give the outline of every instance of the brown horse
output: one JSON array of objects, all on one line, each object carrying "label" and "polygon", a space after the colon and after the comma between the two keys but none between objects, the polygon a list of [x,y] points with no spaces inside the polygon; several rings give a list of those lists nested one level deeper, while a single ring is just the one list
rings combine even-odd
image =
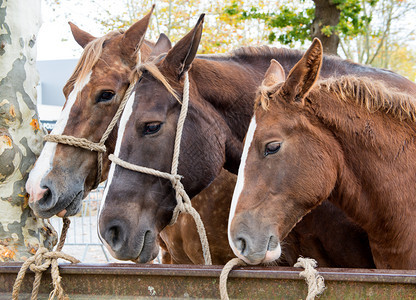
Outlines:
[{"label": "brown horse", "polygon": [[[195,58],[202,32],[202,19],[194,29],[174,46],[166,55],[161,55],[152,63],[142,67],[143,72],[135,89],[135,95],[128,102],[121,118],[115,155],[128,162],[166,172],[170,171],[178,115],[181,105],[165,86],[169,84],[174,94],[181,95],[184,83],[183,74],[188,70],[190,81],[190,99],[188,115],[184,126],[179,159],[179,174],[183,175],[183,185],[191,198],[209,185],[218,175],[223,166],[236,174],[240,160],[243,139],[252,114],[253,99],[271,59],[276,58],[289,70],[302,55],[299,51],[264,47],[256,48],[242,48],[228,55],[202,55]],[[156,235],[170,223],[176,202],[172,186],[167,180],[131,171],[112,164],[103,200],[104,204],[99,220],[99,231],[116,257],[142,262],[152,259],[157,254]],[[286,262],[292,264],[300,254],[317,257],[321,266],[368,267],[374,266],[366,234],[347,219],[340,210],[327,203],[296,227],[294,232],[288,239]],[[366,72],[371,74],[378,70],[346,62],[336,58],[326,57],[323,75]],[[221,213],[225,212],[224,206],[219,207],[211,206]],[[218,239],[227,239],[219,230]],[[225,227],[228,220],[224,219],[219,225]],[[350,244],[345,247],[341,244],[348,240]],[[340,255],[340,249],[345,249],[344,256]],[[314,232],[309,226],[320,228]]]},{"label": "brown horse", "polygon": [[[124,94],[129,85],[129,75],[137,63],[137,47],[141,50],[142,59],[146,60],[151,55],[154,44],[143,40],[150,18],[150,13],[124,33],[116,31],[111,32],[100,38],[96,38],[70,23],[72,32],[76,41],[85,49],[78,63],[74,72],[63,89],[64,94],[67,100],[54,128],[51,134],[63,134],[86,138],[92,141],[99,141],[115,113]],[[29,205],[39,217],[48,218],[63,211],[69,216],[76,214],[80,209],[82,200],[94,187],[95,179],[97,175],[97,153],[68,145],[46,142],[44,147],[31,173],[25,187],[30,196]],[[107,155],[112,152],[115,139],[115,129],[106,144],[108,150],[104,157],[104,169],[102,181],[106,179],[109,166]]]},{"label": "brown horse", "polygon": [[[132,70],[136,66],[138,57],[135,49],[140,48],[143,62],[172,48],[169,40],[163,33],[155,45],[147,40],[142,43],[151,14],[151,12],[125,32],[112,32],[100,38],[96,38],[71,23],[71,30],[76,41],[83,47],[84,51],[75,71],[64,88],[64,92],[67,99],[63,114],[57,123],[54,134],[61,133],[74,136],[87,138],[93,141],[98,141],[109,124],[117,109],[130,82],[129,78]],[[32,171],[26,187],[30,195],[30,205],[37,215],[47,217],[60,213],[68,216],[76,214],[81,206],[81,201],[94,187],[94,181],[97,175],[97,154],[80,148],[47,142],[35,167]],[[223,264],[234,256],[225,239],[215,239],[218,229],[222,235],[226,235],[226,225],[218,226],[219,219],[227,219],[228,210],[224,210],[223,215],[219,214],[212,216],[211,210],[207,205],[206,196],[210,195],[215,197],[215,201],[229,207],[236,177],[224,171],[223,175],[198,197],[193,200],[206,225],[212,248],[212,258],[215,264]],[[203,263],[200,247],[199,238],[190,238],[197,235],[196,228],[188,216],[180,216],[177,223],[161,232],[162,240],[160,244],[165,251],[163,263]],[[107,150],[103,160],[104,167],[101,180],[106,180],[110,162],[106,156],[114,151],[117,132],[116,126],[105,145]],[[78,94],[73,94],[74,87],[80,84],[87,73],[89,80]]]},{"label": "brown horse", "polygon": [[277,62],[273,61],[266,76],[262,94],[256,100],[255,113],[248,130],[230,215],[229,240],[235,253],[247,262],[272,261],[279,257],[280,243],[296,223],[328,197],[341,208],[367,232],[377,268],[416,269],[416,171],[416,92],[416,84],[387,71],[376,72],[372,77],[352,75],[341,76],[319,81],[318,77],[322,65],[322,45],[316,40],[284,80],[285,69]]}]

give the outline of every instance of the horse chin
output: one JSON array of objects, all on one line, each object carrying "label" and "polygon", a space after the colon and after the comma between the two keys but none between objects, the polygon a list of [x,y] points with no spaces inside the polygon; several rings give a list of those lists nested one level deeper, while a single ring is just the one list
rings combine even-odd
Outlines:
[{"label": "horse chin", "polygon": [[[108,250],[113,257],[119,260],[130,261],[140,264],[148,263],[149,262],[156,258],[159,253],[159,245],[154,237],[152,233],[148,232],[149,233],[145,233],[142,245],[141,242],[136,243],[132,243],[133,245],[124,244],[117,248],[118,249],[113,249],[105,239],[100,236],[101,240]],[[128,240],[132,242],[132,238]]]},{"label": "horse chin", "polygon": [[280,258],[282,252],[281,249],[280,242],[277,247],[272,251],[267,251],[265,257],[261,263],[268,264],[272,263],[276,261]]},{"label": "horse chin", "polygon": [[82,205],[83,193],[84,195],[83,191],[80,191],[73,199],[70,203],[64,210],[66,210],[66,213],[63,215],[66,217],[73,216],[80,212]]},{"label": "horse chin", "polygon": [[243,260],[246,264],[251,265],[258,265],[262,264],[267,265],[271,265],[278,261],[282,253],[280,243],[279,243],[275,249],[271,251],[267,250],[263,258],[259,258],[255,260],[250,259],[240,254],[236,255]]},{"label": "horse chin", "polygon": [[159,253],[159,247],[155,240],[153,240],[153,241],[145,243],[141,252],[137,258],[133,260],[132,261],[136,263],[141,264],[147,263],[151,261],[157,257]]}]

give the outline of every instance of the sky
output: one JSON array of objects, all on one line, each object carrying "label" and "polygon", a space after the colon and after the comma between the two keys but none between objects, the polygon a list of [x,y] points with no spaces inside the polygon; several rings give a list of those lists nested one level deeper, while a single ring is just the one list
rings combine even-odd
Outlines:
[{"label": "sky", "polygon": [[[38,34],[37,60],[51,60],[77,58],[81,55],[82,49],[74,40],[68,24],[69,20],[84,30],[95,36],[102,36],[102,32],[103,28],[92,18],[88,15],[94,15],[94,12],[97,8],[92,4],[85,0],[82,5],[78,5],[72,4],[68,1],[62,1],[60,8],[54,10],[49,4],[47,0],[41,0],[42,24]],[[70,19],[66,14],[70,12]],[[104,3],[109,1],[101,1]]]},{"label": "sky", "polygon": [[[42,10],[42,24],[38,36],[37,60],[48,60],[77,58],[81,55],[82,49],[73,39],[68,22],[70,21],[77,25],[82,29],[90,33],[95,36],[102,36],[106,31],[104,27],[91,17],[103,12],[105,7],[117,14],[122,13],[123,5],[118,5],[122,0],[115,1],[109,0],[103,0],[92,2],[87,0],[83,1],[78,0],[72,1],[62,1],[59,6],[49,4],[55,0],[41,0]],[[398,22],[402,22],[411,28],[416,28],[416,14]],[[412,41],[411,44],[416,49],[416,41]]]}]

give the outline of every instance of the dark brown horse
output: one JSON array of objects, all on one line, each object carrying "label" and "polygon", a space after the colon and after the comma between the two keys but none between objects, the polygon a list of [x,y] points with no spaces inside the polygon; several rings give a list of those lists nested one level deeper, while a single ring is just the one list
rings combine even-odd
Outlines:
[{"label": "dark brown horse", "polygon": [[[100,38],[96,38],[71,23],[71,30],[76,41],[83,47],[84,51],[75,71],[64,88],[64,92],[67,99],[63,113],[59,120],[53,133],[60,133],[89,139],[93,141],[98,141],[109,124],[117,109],[130,82],[130,73],[137,63],[138,55],[135,48],[140,48],[142,62],[171,49],[170,41],[163,33],[156,44],[146,41],[142,42],[151,16],[151,12],[125,32],[112,32]],[[57,214],[70,216],[76,214],[81,206],[81,201],[94,187],[94,182],[97,175],[97,153],[66,145],[47,142],[35,167],[32,171],[26,186],[30,196],[30,205],[37,215],[47,217]],[[234,256],[225,239],[215,239],[218,232],[226,236],[226,224],[218,227],[219,220],[228,217],[228,210],[213,216],[206,200],[207,195],[213,196],[216,202],[229,206],[236,177],[224,171],[223,175],[198,197],[193,200],[206,225],[212,248],[212,258],[215,264],[223,264]],[[200,246],[199,238],[191,238],[197,235],[196,228],[188,216],[180,216],[177,223],[161,232],[162,241],[160,243],[165,252],[163,263],[203,263],[202,256],[199,250]],[[102,175],[102,182],[106,179],[109,167],[108,154],[114,152],[117,130],[114,129],[105,145],[107,150],[103,160],[104,168]],[[85,82],[82,89],[83,76],[90,80]],[[79,86],[79,93],[73,91],[75,86]]]},{"label": "dark brown horse", "polygon": [[318,75],[324,66],[321,43],[317,39],[284,80],[285,69],[277,62],[273,61],[266,76],[262,94],[256,100],[255,113],[248,130],[230,216],[229,237],[234,252],[247,262],[253,262],[254,251],[263,262],[273,261],[279,257],[279,244],[298,221],[328,198],[340,207],[367,232],[377,268],[416,269],[416,170],[416,85],[404,78],[389,72],[381,70],[365,76],[352,75],[340,76],[318,81]]},{"label": "dark brown horse", "polygon": [[[176,94],[181,95],[184,83],[183,74],[188,70],[190,81],[190,100],[188,116],[185,122],[179,159],[179,174],[183,175],[183,184],[191,198],[208,186],[218,175],[223,166],[233,173],[237,173],[241,155],[243,139],[252,114],[255,93],[272,58],[276,58],[289,70],[303,54],[297,51],[265,47],[255,48],[242,48],[228,55],[205,55],[195,58],[202,31],[202,20],[195,28],[169,51],[167,55],[161,55],[151,64],[143,67],[143,73],[135,89],[135,102],[131,98],[121,118],[115,155],[128,162],[166,172],[170,171],[177,121],[181,105],[165,86],[169,84]],[[129,170],[112,164],[103,200],[105,203],[99,219],[99,231],[116,257],[144,262],[153,258],[157,254],[156,239],[159,232],[166,227],[170,220],[176,203],[175,194],[169,181]],[[329,266],[374,267],[366,234],[347,219],[343,213],[329,202],[299,224],[289,238],[287,248],[291,253],[286,255],[287,263],[292,264],[300,254],[317,257],[321,265]],[[323,69],[323,76],[338,73],[342,74],[363,72],[374,73],[374,69],[346,62],[336,58],[326,57]],[[225,210],[224,206],[214,208],[221,213]],[[224,228],[228,222],[225,218],[220,225]],[[225,235],[218,233],[218,239],[226,239]],[[348,248],[343,245],[344,241],[349,241]],[[344,257],[338,253],[345,248]],[[319,227],[314,232],[309,226]]]}]

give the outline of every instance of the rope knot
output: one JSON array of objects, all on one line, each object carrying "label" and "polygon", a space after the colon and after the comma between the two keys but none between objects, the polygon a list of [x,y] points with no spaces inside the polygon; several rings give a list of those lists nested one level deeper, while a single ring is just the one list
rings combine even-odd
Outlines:
[{"label": "rope knot", "polygon": [[315,259],[299,257],[297,261],[293,267],[299,267],[304,268],[304,271],[300,272],[299,276],[304,277],[307,283],[308,287],[308,294],[306,300],[310,300],[314,299],[318,295],[322,294],[325,289],[324,279],[318,272],[315,268],[317,267],[317,263]]},{"label": "rope knot", "polygon": [[65,297],[63,289],[60,283],[61,282],[61,278],[59,274],[58,259],[60,258],[68,261],[72,263],[79,263],[79,260],[67,254],[61,252],[62,247],[65,240],[66,234],[69,227],[69,219],[64,218],[64,224],[62,230],[61,237],[57,249],[59,251],[49,251],[47,248],[40,246],[35,255],[27,259],[23,264],[18,274],[13,288],[12,297],[13,300],[17,300],[22,282],[26,273],[27,269],[29,269],[35,272],[35,279],[33,283],[32,299],[37,299],[37,297],[39,290],[42,273],[51,266],[51,275],[54,288],[51,294],[50,299],[56,296],[59,299],[64,299]]},{"label": "rope knot", "polygon": [[171,180],[172,185],[175,190],[178,189],[183,189],[183,186],[181,182],[182,176],[178,175],[171,175],[170,182]]}]

